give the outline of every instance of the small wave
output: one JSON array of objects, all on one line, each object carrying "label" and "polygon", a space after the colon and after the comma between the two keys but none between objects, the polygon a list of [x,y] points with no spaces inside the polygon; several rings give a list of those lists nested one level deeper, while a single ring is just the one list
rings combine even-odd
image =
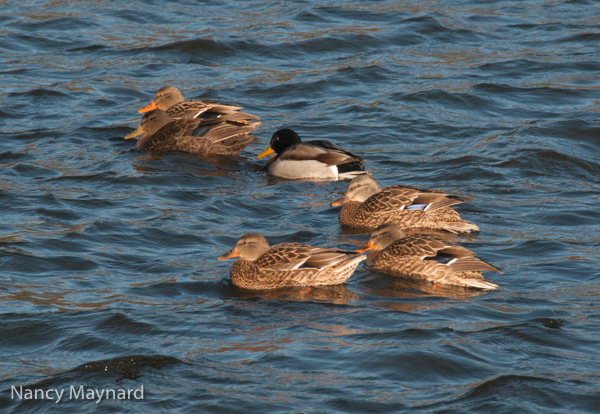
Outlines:
[{"label": "small wave", "polygon": [[79,29],[83,29],[87,30],[91,28],[100,26],[91,18],[72,16],[65,16],[56,18],[28,21],[27,20],[15,22],[9,25],[11,27],[23,30],[27,32],[46,31],[74,31]]},{"label": "small wave", "polygon": [[426,15],[401,20],[395,23],[396,29],[391,33],[386,33],[383,37],[388,40],[391,44],[399,46],[406,46],[438,42],[454,44],[460,44],[479,43],[487,37],[477,32],[462,28],[453,28],[447,27],[432,15]]},{"label": "small wave", "polygon": [[520,106],[526,103],[534,106],[547,107],[586,105],[588,100],[595,99],[595,93],[591,90],[582,90],[566,88],[552,87],[523,87],[511,86],[506,84],[486,83],[482,83],[473,86],[473,90],[482,94],[488,94],[500,98],[509,100]]},{"label": "small wave", "polygon": [[521,148],[508,156],[506,160],[494,165],[499,168],[506,168],[519,170],[521,173],[531,177],[536,176],[553,176],[551,177],[563,176],[569,179],[598,179],[600,176],[600,164],[583,158],[573,154],[564,154],[555,149],[541,148],[529,149],[531,148]]}]

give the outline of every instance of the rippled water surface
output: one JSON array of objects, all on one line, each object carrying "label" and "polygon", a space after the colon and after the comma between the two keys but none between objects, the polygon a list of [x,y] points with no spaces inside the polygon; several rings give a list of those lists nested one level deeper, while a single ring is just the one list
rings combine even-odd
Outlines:
[{"label": "rippled water surface", "polygon": [[[55,2],[3,0],[0,9],[0,411],[24,413],[160,412],[181,413],[421,412],[550,413],[594,412],[600,405],[600,211],[600,49],[600,7],[596,1],[411,1],[327,2],[207,1]],[[274,130],[290,126],[306,139],[329,139],[363,156],[381,185],[403,184],[442,189],[470,200],[456,208],[464,218],[479,225],[482,232],[456,239],[505,272],[486,276],[501,287],[495,292],[438,291],[359,268],[347,284],[326,288],[253,293],[234,288],[228,277],[231,261],[216,261],[243,233],[260,232],[273,244],[288,240],[354,250],[369,237],[342,233],[330,203],[346,189],[346,182],[295,182],[269,178],[256,155],[265,148]],[[206,98],[239,105],[262,119],[256,142],[234,158],[140,153],[123,137],[139,124],[138,109],[146,105],[161,85],[178,85],[187,98]],[[144,400],[63,401],[21,400],[10,395],[12,387],[67,390],[82,385],[90,389],[145,389]]]}]

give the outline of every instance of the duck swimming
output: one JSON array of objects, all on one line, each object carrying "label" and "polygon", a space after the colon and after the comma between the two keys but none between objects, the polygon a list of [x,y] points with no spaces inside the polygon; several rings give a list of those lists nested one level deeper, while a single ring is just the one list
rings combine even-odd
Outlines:
[{"label": "duck swimming", "polygon": [[423,279],[435,283],[482,289],[497,289],[498,285],[484,279],[481,271],[490,271],[502,273],[499,269],[475,257],[475,253],[461,246],[423,235],[407,236],[397,224],[388,223],[376,228],[371,235],[370,240],[361,248],[355,251],[359,253],[371,250],[367,255],[366,268],[383,273],[410,278]]},{"label": "duck swimming", "polygon": [[332,285],[344,283],[353,273],[360,262],[366,259],[366,256],[338,249],[322,248],[296,243],[286,243],[270,246],[266,238],[259,234],[248,234],[241,237],[233,249],[217,259],[223,260],[235,257],[241,257],[233,263],[231,270],[231,280],[233,284],[241,288],[255,290],[264,290],[295,286],[311,286]]},{"label": "duck swimming", "polygon": [[182,118],[196,118],[201,117],[206,118],[215,117],[221,115],[228,115],[236,113],[243,114],[244,120],[259,120],[256,116],[238,112],[244,108],[237,106],[219,103],[209,100],[185,100],[180,90],[174,86],[169,85],[161,88],[157,91],[152,101],[145,107],[137,111],[140,113],[145,113],[155,109],[159,109],[166,112],[170,117],[175,119]]},{"label": "duck swimming", "polygon": [[246,124],[237,120],[242,113],[235,113],[211,119],[191,118],[173,119],[165,112],[159,109],[155,109],[145,114],[142,119],[140,126],[132,133],[124,138],[129,139],[141,135],[136,145],[136,149],[147,151],[179,151],[197,154],[237,155],[251,142],[255,140],[251,134],[259,123]]},{"label": "duck swimming", "polygon": [[408,186],[395,185],[381,188],[375,179],[370,176],[362,175],[351,180],[344,196],[331,203],[331,207],[344,204],[339,214],[339,221],[342,226],[357,228],[373,228],[379,225],[390,222],[395,223],[404,228],[418,227],[436,229],[443,229],[453,233],[475,231],[480,229],[474,224],[464,220],[450,206],[463,203],[464,199],[446,194],[442,191],[436,190],[423,190]]},{"label": "duck swimming", "polygon": [[281,129],[274,133],[267,149],[257,156],[258,159],[274,153],[276,154],[268,160],[267,171],[269,175],[290,179],[328,179],[332,180],[343,179],[348,179],[361,174],[368,174],[364,169],[364,159],[328,141],[320,140],[302,142],[297,133],[290,129]]}]

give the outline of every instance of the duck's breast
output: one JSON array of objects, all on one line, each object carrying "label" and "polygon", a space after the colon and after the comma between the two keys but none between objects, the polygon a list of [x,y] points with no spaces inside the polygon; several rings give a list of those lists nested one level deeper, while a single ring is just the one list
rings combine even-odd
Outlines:
[{"label": "duck's breast", "polygon": [[325,164],[315,160],[280,160],[279,157],[275,157],[268,162],[268,173],[271,175],[289,179],[312,178],[317,178],[338,179],[338,171],[336,166],[328,166]]}]

